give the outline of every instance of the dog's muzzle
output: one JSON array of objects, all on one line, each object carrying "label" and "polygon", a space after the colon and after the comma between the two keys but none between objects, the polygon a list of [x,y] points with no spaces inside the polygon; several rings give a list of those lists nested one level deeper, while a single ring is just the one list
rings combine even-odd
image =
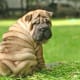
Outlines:
[{"label": "dog's muzzle", "polygon": [[42,32],[42,36],[44,39],[48,39],[51,38],[52,34],[50,29],[48,28],[50,27],[45,27],[38,29]]},{"label": "dog's muzzle", "polygon": [[42,24],[43,25],[38,25],[37,33],[36,40],[39,41],[47,40],[51,38],[52,34],[51,30],[49,26],[45,24],[44,25]]},{"label": "dog's muzzle", "polygon": [[40,42],[50,39],[52,35],[51,29],[49,25],[45,24],[38,24],[40,25],[36,26],[36,28],[34,32],[32,37],[33,37],[34,40]]}]

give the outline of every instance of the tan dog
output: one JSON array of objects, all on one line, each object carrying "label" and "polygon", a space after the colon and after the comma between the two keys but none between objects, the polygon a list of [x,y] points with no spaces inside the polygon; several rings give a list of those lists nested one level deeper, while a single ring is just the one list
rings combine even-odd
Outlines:
[{"label": "tan dog", "polygon": [[4,75],[2,76],[9,75],[25,75],[31,73],[32,71],[36,71],[37,69],[41,69],[45,67],[44,59],[43,58],[42,43],[46,42],[51,36],[52,35],[51,32],[51,23],[50,18],[52,14],[52,13],[45,10],[35,10],[33,11],[32,11],[28,13],[19,19],[18,18],[17,22],[10,27],[8,32],[3,35],[3,40],[1,44],[0,45],[0,75]]}]

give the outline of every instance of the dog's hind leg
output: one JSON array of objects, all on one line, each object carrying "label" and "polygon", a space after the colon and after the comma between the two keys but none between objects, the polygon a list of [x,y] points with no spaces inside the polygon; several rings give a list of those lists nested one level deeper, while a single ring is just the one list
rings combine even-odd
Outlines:
[{"label": "dog's hind leg", "polygon": [[6,66],[8,65],[3,64],[5,63],[0,62],[0,76],[6,76],[10,74],[11,73],[10,69]]}]

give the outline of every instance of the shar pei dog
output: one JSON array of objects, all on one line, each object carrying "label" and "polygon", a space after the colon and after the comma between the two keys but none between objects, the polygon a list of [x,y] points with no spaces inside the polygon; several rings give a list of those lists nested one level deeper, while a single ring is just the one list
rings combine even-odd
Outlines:
[{"label": "shar pei dog", "polygon": [[0,75],[4,76],[13,75],[26,75],[40,69],[45,68],[45,63],[43,57],[42,44],[46,42],[47,42],[47,40],[51,38],[52,34],[51,29],[51,21],[50,19],[52,15],[52,13],[48,11],[39,9],[40,10],[37,10],[31,11],[26,14],[22,17],[20,18],[9,28],[8,32],[7,32],[4,34],[2,39],[3,39],[0,45]]}]

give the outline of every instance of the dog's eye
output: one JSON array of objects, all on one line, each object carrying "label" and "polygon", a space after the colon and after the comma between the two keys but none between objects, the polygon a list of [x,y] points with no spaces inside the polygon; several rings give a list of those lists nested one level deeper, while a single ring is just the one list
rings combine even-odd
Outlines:
[{"label": "dog's eye", "polygon": [[51,22],[47,20],[46,19],[46,23],[51,25]]}]

